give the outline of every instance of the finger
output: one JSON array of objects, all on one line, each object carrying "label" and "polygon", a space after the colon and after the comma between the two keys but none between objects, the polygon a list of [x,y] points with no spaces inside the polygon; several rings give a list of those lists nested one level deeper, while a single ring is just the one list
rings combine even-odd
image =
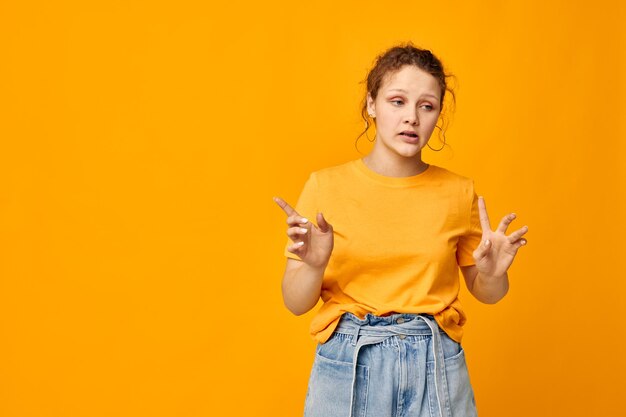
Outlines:
[{"label": "finger", "polygon": [[288,216],[291,216],[298,213],[288,204],[288,203],[279,197],[273,197],[273,199],[285,212]]},{"label": "finger", "polygon": [[287,218],[287,224],[292,225],[290,226],[299,225],[305,225],[309,222],[307,218],[303,217],[296,213],[297,214],[292,215]]},{"label": "finger", "polygon": [[490,222],[488,216],[484,199],[482,196],[478,196],[478,201],[479,215],[481,226],[483,231],[490,230],[491,230]]},{"label": "finger", "polygon": [[332,227],[326,220],[323,216],[323,212],[322,214],[321,212],[317,214],[317,219],[318,227],[321,232],[325,233],[333,229],[332,228]]},{"label": "finger", "polygon": [[491,241],[487,239],[488,240],[482,240],[480,244],[476,249],[474,253],[474,256],[477,261],[481,259],[487,255],[491,248]]},{"label": "finger", "polygon": [[526,238],[522,238],[514,242],[512,242],[512,245],[516,248],[514,249],[518,249],[519,247],[527,245],[527,243],[528,243]]},{"label": "finger", "polygon": [[510,213],[502,218],[502,219],[498,226],[497,231],[504,233],[506,233],[506,231],[509,225],[516,217],[515,213]]},{"label": "finger", "polygon": [[301,241],[287,247],[287,250],[292,253],[297,254],[301,253],[301,249],[304,245],[304,241]]},{"label": "finger", "polygon": [[295,241],[297,239],[308,232],[308,228],[298,227],[291,227],[287,229],[287,234],[291,239]]},{"label": "finger", "polygon": [[508,237],[510,243],[514,243],[521,238],[524,234],[528,232],[528,226],[525,225],[519,229],[511,233]]},{"label": "finger", "polygon": [[512,253],[514,257],[517,253],[520,247],[524,246],[527,244],[527,240],[524,238],[523,238],[516,241],[511,244],[513,250]]}]

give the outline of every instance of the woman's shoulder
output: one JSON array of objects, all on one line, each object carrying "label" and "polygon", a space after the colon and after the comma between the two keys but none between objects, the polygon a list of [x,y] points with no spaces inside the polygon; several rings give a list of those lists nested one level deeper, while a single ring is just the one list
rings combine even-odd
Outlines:
[{"label": "woman's shoulder", "polygon": [[435,169],[432,178],[436,178],[435,182],[439,187],[443,186],[451,190],[457,190],[454,192],[460,192],[464,195],[473,195],[475,188],[474,179],[467,175],[440,166],[432,165],[430,167]]},{"label": "woman's shoulder", "polygon": [[451,181],[455,181],[460,183],[464,183],[473,182],[473,178],[470,177],[464,174],[459,173],[438,165],[430,164],[430,166],[433,170],[439,177],[447,179]]},{"label": "woman's shoulder", "polygon": [[333,165],[321,167],[313,171],[312,171],[311,175],[318,177],[316,178],[340,177],[345,178],[345,174],[349,172],[353,169],[353,166],[356,162],[356,160],[350,160],[348,161],[341,162]]}]

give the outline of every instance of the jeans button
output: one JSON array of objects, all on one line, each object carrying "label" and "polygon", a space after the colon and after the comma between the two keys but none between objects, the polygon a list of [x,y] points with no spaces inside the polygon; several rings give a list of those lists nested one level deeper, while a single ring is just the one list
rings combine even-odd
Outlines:
[{"label": "jeans button", "polygon": [[400,334],[399,337],[401,339],[405,339],[406,335],[402,334]]},{"label": "jeans button", "polygon": [[395,321],[399,324],[401,324],[405,322],[405,319],[401,317],[399,318]]}]

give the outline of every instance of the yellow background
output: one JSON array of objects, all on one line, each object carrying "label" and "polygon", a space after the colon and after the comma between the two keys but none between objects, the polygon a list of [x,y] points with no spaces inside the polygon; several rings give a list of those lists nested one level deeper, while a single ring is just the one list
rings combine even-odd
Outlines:
[{"label": "yellow background", "polygon": [[[463,341],[480,416],[622,416],[625,364],[624,216],[626,206],[625,84],[626,34],[617,27],[626,20],[625,8],[616,2],[596,1],[578,7],[572,1],[414,1],[358,1],[275,2],[136,1],[60,2],[4,1],[0,2],[0,416],[300,416],[315,345],[307,331],[315,310],[296,318],[283,306],[280,287],[284,265],[285,216],[272,199],[275,194],[294,204],[310,171],[360,157],[353,144],[363,125],[358,113],[365,75],[377,54],[406,39],[433,51],[456,77],[457,107],[445,137],[450,146],[440,153],[424,150],[424,160],[473,178],[485,199],[493,228],[510,211],[519,214],[508,232],[528,224],[528,246],[522,248],[510,270],[510,293],[496,305],[480,304],[463,288],[461,298],[469,317]],[[359,149],[367,152],[367,139],[360,138]]]}]

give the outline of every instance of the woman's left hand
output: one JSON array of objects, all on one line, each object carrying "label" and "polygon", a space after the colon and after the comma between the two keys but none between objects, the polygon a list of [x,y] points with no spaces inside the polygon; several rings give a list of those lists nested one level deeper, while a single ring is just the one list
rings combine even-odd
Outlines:
[{"label": "woman's left hand", "polygon": [[524,226],[507,236],[505,233],[509,225],[516,217],[514,212],[504,217],[495,231],[491,230],[489,219],[483,196],[478,197],[479,216],[483,232],[481,243],[473,253],[474,258],[478,272],[483,276],[494,277],[501,277],[506,273],[512,262],[519,248],[527,243],[526,239],[521,237],[528,231],[528,227]]}]

